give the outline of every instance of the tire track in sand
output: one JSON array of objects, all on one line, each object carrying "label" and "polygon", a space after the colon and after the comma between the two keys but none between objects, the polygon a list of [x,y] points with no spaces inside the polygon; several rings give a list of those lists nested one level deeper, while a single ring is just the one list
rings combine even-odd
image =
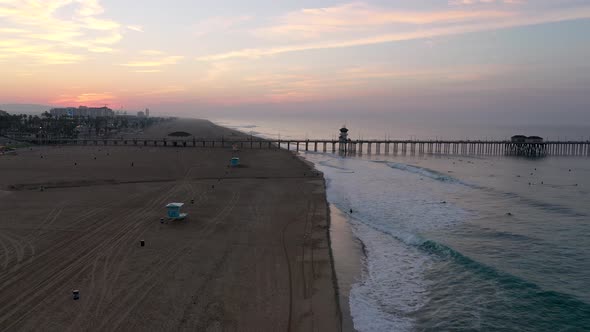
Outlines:
[{"label": "tire track in sand", "polygon": [[[137,226],[123,236],[107,250],[98,254],[94,260],[90,277],[91,281],[89,292],[88,303],[76,316],[73,323],[70,325],[69,330],[82,328],[80,321],[85,317],[88,312],[92,312],[93,317],[99,317],[105,309],[103,305],[105,299],[113,297],[111,284],[115,283],[126,261],[126,255],[113,263],[112,260],[122,255],[121,250],[127,247],[128,251],[133,248],[127,244],[131,238],[140,236],[143,231]],[[154,197],[146,204],[149,208],[135,213],[131,213],[121,223],[130,223],[134,221],[139,225],[153,221],[148,217],[156,210],[156,206],[160,206],[162,202],[166,201],[169,197],[177,192],[177,187],[174,183],[168,190],[159,196]],[[98,281],[95,274],[101,264],[100,270],[102,270],[101,276]],[[99,295],[94,295],[93,289],[100,289]],[[142,231],[139,236],[136,231]],[[102,264],[98,263],[102,260]],[[98,298],[93,300],[96,296]]]},{"label": "tire track in sand", "polygon": [[[14,296],[14,300],[4,304],[0,309],[0,327],[2,322],[6,322],[8,317],[12,317],[20,310],[25,307],[30,308],[24,313],[22,313],[18,319],[11,320],[10,326],[13,326],[25,317],[41,304],[40,298],[43,298],[48,291],[55,290],[55,286],[60,282],[71,278],[88,268],[84,263],[90,260],[89,258],[111,245],[115,241],[119,240],[125,233],[138,227],[139,223],[126,225],[113,237],[105,241],[101,241],[96,245],[89,247],[88,241],[97,238],[98,233],[102,232],[111,225],[119,221],[118,218],[103,224],[98,227],[92,232],[78,238],[77,245],[74,252],[82,252],[68,261],[58,265],[58,267],[49,273],[43,275],[42,279],[31,283],[35,285],[23,292],[22,290]],[[28,306],[31,303],[40,303],[32,307]],[[75,270],[80,266],[85,266],[85,268]],[[62,257],[57,257],[53,260],[58,260]]]},{"label": "tire track in sand", "polygon": [[[222,220],[233,211],[241,196],[239,191],[233,192],[229,203],[218,212],[203,229],[199,234],[199,236],[203,237],[211,234],[220,221]],[[203,294],[209,284],[221,270],[230,254],[233,249],[231,245],[228,245],[220,257],[213,265],[212,269],[208,272],[194,294]],[[191,318],[190,315],[191,306],[188,306],[181,317],[181,321],[184,329],[198,325],[199,320],[197,316]],[[197,298],[198,306],[203,306],[202,297],[200,296],[193,295],[192,298]]]},{"label": "tire track in sand", "polygon": [[63,208],[53,208],[45,217],[43,221],[33,230],[33,234],[28,235],[24,237],[20,237],[8,231],[4,230],[0,235],[0,244],[4,249],[5,261],[3,265],[3,270],[0,276],[9,273],[8,268],[9,263],[12,261],[12,255],[14,255],[15,261],[12,270],[17,269],[24,258],[27,245],[30,249],[30,253],[31,259],[35,253],[35,249],[32,242],[40,231],[41,228],[54,222],[61,212]]}]

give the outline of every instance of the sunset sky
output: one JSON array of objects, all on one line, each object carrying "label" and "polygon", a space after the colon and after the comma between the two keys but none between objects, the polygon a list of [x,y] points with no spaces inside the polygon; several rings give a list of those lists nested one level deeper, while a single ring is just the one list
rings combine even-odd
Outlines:
[{"label": "sunset sky", "polygon": [[551,108],[558,112],[586,112],[590,106],[590,0],[402,0],[353,2],[331,1],[241,1],[145,0],[141,1],[99,0],[0,0],[0,104],[17,103],[52,105],[107,105],[115,109],[138,109],[149,107],[165,113],[182,115],[201,110],[246,110],[258,107],[288,111],[304,105],[320,110],[352,105],[376,112],[431,109],[488,110],[493,107],[533,112],[538,108]]}]

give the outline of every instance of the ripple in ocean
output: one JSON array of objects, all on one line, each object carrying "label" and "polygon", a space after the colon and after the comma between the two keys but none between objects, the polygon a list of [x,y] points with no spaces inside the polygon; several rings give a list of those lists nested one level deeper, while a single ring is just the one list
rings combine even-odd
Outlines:
[{"label": "ripple in ocean", "polygon": [[558,159],[530,160],[506,158],[476,159],[448,157],[391,157],[383,156],[343,158],[329,154],[306,153],[305,157],[316,164],[328,180],[328,200],[343,211],[354,210],[349,219],[354,234],[363,242],[364,254],[362,278],[351,286],[350,306],[355,328],[361,331],[458,330],[498,330],[531,331],[579,330],[590,327],[590,243],[586,240],[590,234],[588,195],[587,189],[590,185],[590,161],[586,159]]}]

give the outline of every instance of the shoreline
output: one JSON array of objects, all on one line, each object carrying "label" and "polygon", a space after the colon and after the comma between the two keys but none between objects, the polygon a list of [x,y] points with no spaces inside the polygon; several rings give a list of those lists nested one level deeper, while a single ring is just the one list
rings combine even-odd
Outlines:
[{"label": "shoreline", "polygon": [[[298,152],[284,149],[312,170],[311,171],[321,175],[323,182],[324,197],[327,208],[327,217],[328,223],[327,234],[333,279],[333,285],[335,293],[341,325],[341,331],[355,331],[353,319],[350,311],[349,294],[353,283],[360,281],[362,272],[363,256],[366,256],[364,245],[361,240],[355,236],[349,220],[351,218],[333,204],[328,201],[327,195],[328,187],[327,180],[322,172],[316,168],[314,163]],[[235,128],[224,127],[224,125],[213,122],[215,125],[237,131],[245,135],[251,135],[248,132]],[[268,138],[253,134],[252,136],[265,140]]]},{"label": "shoreline", "polygon": [[[360,281],[362,272],[363,256],[366,255],[362,241],[353,234],[349,218],[351,218],[333,204],[329,202],[327,196],[328,184],[323,172],[317,169],[314,163],[310,160],[306,159],[304,155],[296,151],[283,149],[294,156],[298,160],[304,164],[313,171],[321,175],[323,182],[324,197],[327,208],[327,216],[328,222],[327,237],[329,242],[331,265],[333,277],[333,285],[335,293],[341,325],[341,331],[355,331],[352,316],[350,310],[349,295],[351,287],[354,282]],[[267,141],[267,138],[256,134],[252,135],[244,130],[249,128],[240,129],[227,127],[212,121],[215,125],[233,130],[245,135],[254,136]],[[338,243],[335,249],[334,242]],[[338,227],[335,229],[335,222]]]},{"label": "shoreline", "polygon": [[342,317],[343,331],[355,331],[353,318],[351,313],[350,302],[350,292],[354,283],[361,282],[364,256],[364,245],[360,239],[355,235],[350,222],[350,216],[347,215],[332,203],[329,203],[331,221],[330,238],[334,240],[331,242],[334,256],[334,272],[337,277],[337,282],[339,301],[342,313]]},{"label": "shoreline", "polygon": [[355,331],[353,319],[350,307],[350,292],[354,283],[361,281],[362,275],[363,263],[366,256],[365,246],[363,242],[355,235],[350,222],[351,217],[328,200],[327,195],[328,187],[327,180],[322,172],[316,168],[314,163],[305,158],[302,154],[292,151],[290,151],[306,164],[321,175],[324,183],[325,198],[328,210],[327,218],[329,227],[327,231],[330,248],[330,255],[332,263],[333,283],[336,294],[340,318],[342,326],[341,331]]}]

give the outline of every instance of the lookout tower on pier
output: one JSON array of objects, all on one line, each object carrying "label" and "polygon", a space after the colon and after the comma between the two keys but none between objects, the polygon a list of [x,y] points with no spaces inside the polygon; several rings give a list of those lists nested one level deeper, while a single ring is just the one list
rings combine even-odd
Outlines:
[{"label": "lookout tower on pier", "polygon": [[346,152],[347,148],[348,138],[348,132],[349,130],[345,127],[347,126],[343,126],[340,130],[339,139],[339,150],[342,152]]}]

